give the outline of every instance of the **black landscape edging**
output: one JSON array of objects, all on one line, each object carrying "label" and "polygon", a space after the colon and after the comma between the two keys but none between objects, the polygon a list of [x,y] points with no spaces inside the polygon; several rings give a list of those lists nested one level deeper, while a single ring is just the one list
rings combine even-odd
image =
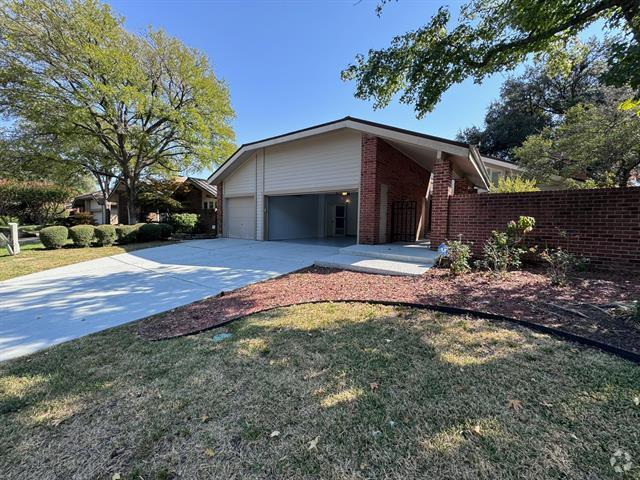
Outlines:
[{"label": "black landscape edging", "polygon": [[279,308],[285,308],[298,305],[328,303],[366,303],[379,305],[403,307],[434,311],[456,315],[467,315],[477,318],[502,321],[526,327],[532,330],[547,334],[583,345],[595,348],[635,363],[640,365],[640,354],[616,347],[602,342],[577,335],[558,329],[504,315],[457,307],[450,306],[383,300],[328,300],[317,300],[286,304],[271,307],[261,310],[231,318],[225,321],[215,325],[186,333],[169,337],[152,339],[152,341],[167,340],[202,333],[206,331],[221,327],[247,316],[265,312]]}]

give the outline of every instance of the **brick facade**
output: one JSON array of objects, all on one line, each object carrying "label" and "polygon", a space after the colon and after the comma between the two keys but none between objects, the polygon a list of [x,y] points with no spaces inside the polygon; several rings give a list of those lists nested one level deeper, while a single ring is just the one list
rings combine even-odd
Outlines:
[{"label": "brick facade", "polygon": [[430,241],[433,249],[447,239],[447,226],[449,214],[449,201],[452,194],[452,166],[451,162],[444,152],[438,152],[434,168],[433,190],[431,202],[431,224]]},{"label": "brick facade", "polygon": [[[421,210],[428,186],[430,173],[406,156],[378,137],[362,135],[361,163],[360,210],[359,242],[365,244],[385,243],[391,241],[392,213],[392,206],[394,202],[408,200],[417,202],[417,209],[416,216],[420,216]],[[385,238],[380,238],[381,185],[387,185],[387,218],[383,220],[385,227]]]},{"label": "brick facade", "polygon": [[587,190],[574,190],[505,194],[456,195],[449,199],[449,217],[447,237],[456,240],[460,234],[465,242],[473,242],[473,252],[480,255],[484,243],[492,230],[504,228],[507,222],[521,215],[531,216],[536,219],[536,226],[531,235],[531,243],[544,247],[561,247],[573,253],[590,259],[590,263],[595,266],[628,270],[640,270],[640,187]]}]

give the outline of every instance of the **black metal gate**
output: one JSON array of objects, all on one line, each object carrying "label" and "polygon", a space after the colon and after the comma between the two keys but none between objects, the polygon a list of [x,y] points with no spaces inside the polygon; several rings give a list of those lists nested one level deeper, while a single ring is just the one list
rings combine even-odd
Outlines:
[{"label": "black metal gate", "polygon": [[398,201],[392,203],[392,210],[391,225],[392,229],[391,234],[392,241],[414,242],[416,238],[416,225],[417,203],[416,201]]}]

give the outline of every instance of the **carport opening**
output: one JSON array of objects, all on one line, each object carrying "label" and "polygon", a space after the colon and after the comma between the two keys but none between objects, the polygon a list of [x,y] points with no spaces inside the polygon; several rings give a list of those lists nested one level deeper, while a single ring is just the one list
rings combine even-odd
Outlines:
[{"label": "carport opening", "polygon": [[267,204],[266,223],[268,240],[319,240],[344,245],[349,245],[357,243],[358,217],[358,191],[344,191],[316,194],[310,194],[271,196],[267,196]]}]

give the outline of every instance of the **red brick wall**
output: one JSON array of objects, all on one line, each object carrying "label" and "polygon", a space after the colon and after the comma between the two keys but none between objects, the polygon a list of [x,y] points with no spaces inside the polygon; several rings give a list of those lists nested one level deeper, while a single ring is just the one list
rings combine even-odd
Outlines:
[{"label": "red brick wall", "polygon": [[430,239],[432,248],[437,248],[439,244],[446,240],[447,236],[447,225],[449,214],[449,200],[452,193],[451,189],[452,181],[452,165],[450,161],[443,152],[436,160],[434,167],[434,175],[431,214],[431,226]]},{"label": "red brick wall", "polygon": [[448,239],[457,239],[460,234],[463,240],[474,242],[473,249],[476,254],[481,253],[483,243],[493,229],[503,229],[507,222],[521,215],[531,216],[536,219],[536,226],[531,235],[531,243],[541,246],[562,247],[573,253],[589,258],[593,266],[631,270],[640,270],[640,188],[616,188],[608,189],[538,192],[511,194],[497,194],[457,195],[450,198],[449,209]]},{"label": "red brick wall", "polygon": [[[430,173],[383,140],[376,137],[362,135],[362,154],[360,202],[360,243],[370,244],[377,243],[385,243],[391,240],[391,226],[392,206],[393,202],[406,200],[417,201],[416,226],[418,225],[423,200],[426,194]],[[380,188],[382,184],[388,185],[386,231],[386,238],[379,238]]]}]

